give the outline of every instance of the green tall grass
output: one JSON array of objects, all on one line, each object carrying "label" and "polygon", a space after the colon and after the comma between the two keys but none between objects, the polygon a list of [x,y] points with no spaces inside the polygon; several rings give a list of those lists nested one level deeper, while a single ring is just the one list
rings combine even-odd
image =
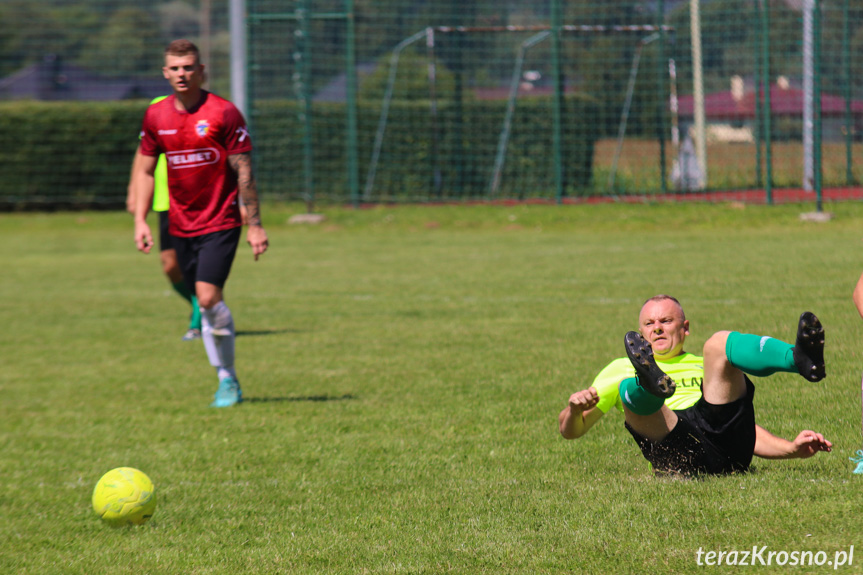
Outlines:
[{"label": "green tall grass", "polygon": [[[160,273],[157,257],[136,254],[128,215],[104,213],[0,214],[0,350],[0,573],[468,573],[727,573],[730,568],[697,566],[698,551],[823,551],[829,559],[855,545],[854,564],[837,572],[861,572],[863,476],[854,476],[849,458],[861,445],[860,377],[863,325],[849,297],[863,266],[863,205],[828,205],[836,219],[820,224],[799,221],[809,206],[747,207],[720,205],[406,207],[365,210],[326,208],[327,221],[315,227],[286,224],[299,206],[264,206],[272,248],[258,263],[241,247],[226,292],[238,328],[237,363],[247,402],[234,409],[207,408],[217,383],[200,343],[182,343],[187,311]],[[689,482],[654,479],[617,413],[608,415],[585,438],[568,443],[557,434],[557,415],[573,391],[586,387],[608,360],[622,355],[622,335],[634,326],[642,300],[661,291],[680,298],[693,325],[688,349],[697,352],[712,331],[730,328],[792,339],[800,311],[815,310],[827,328],[828,380],[814,385],[786,373],[756,381],[756,416],[766,428],[790,438],[806,427],[825,433],[835,450],[806,461],[756,461],[750,474]],[[140,528],[111,530],[90,509],[91,490],[102,473],[116,466],[138,466],[156,482],[159,502],[153,521]],[[833,567],[774,565],[757,572],[821,573]]]}]

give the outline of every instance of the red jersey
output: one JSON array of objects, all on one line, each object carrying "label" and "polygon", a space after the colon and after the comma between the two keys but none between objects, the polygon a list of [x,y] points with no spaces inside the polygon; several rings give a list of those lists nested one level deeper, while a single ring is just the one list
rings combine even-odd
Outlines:
[{"label": "red jersey", "polygon": [[243,224],[239,210],[237,176],[227,163],[228,156],[252,151],[252,145],[243,116],[231,102],[203,90],[202,103],[191,112],[176,110],[174,95],[148,107],[145,113],[141,137],[141,153],[148,156],[166,155],[168,170],[168,184],[170,197],[169,220],[169,234],[181,237],[192,237],[239,227]]}]

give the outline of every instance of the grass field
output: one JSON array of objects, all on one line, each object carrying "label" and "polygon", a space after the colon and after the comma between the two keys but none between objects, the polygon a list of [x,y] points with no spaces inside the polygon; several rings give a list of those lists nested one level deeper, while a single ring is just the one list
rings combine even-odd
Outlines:
[{"label": "grass field", "polygon": [[[0,214],[0,248],[3,367],[0,382],[0,574],[543,573],[725,573],[734,568],[698,566],[698,551],[738,551],[811,552],[830,562],[854,545],[853,565],[835,570],[843,574],[863,571],[863,481],[847,458],[861,447],[860,379],[863,327],[849,296],[863,266],[863,204],[827,205],[836,217],[826,224],[800,222],[798,215],[812,206],[661,205],[412,207],[360,210],[326,208],[327,221],[315,227],[286,224],[300,206],[264,206],[272,248],[258,263],[241,247],[226,293],[238,328],[238,370],[248,402],[226,411],[207,408],[217,382],[199,343],[180,343],[187,310],[160,274],[157,258],[134,251],[130,218],[120,213]],[[622,336],[634,326],[642,300],[661,291],[680,297],[693,324],[688,349],[697,353],[712,331],[729,328],[793,339],[797,316],[805,309],[815,310],[827,328],[828,379],[815,385],[787,373],[756,381],[757,420],[776,434],[792,437],[806,427],[825,433],[835,452],[800,461],[756,461],[751,474],[691,481],[654,479],[616,413],[604,418],[585,438],[568,443],[557,434],[557,416],[572,392],[587,386],[607,361],[623,355]],[[111,530],[90,509],[91,490],[102,473],[116,466],[138,466],[156,482],[159,503],[153,521],[140,528]],[[832,573],[833,566],[778,566],[775,559],[757,572]]]}]

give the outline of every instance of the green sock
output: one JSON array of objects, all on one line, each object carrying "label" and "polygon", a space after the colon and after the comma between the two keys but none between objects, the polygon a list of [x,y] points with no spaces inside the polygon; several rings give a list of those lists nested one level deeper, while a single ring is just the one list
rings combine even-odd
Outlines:
[{"label": "green sock", "polygon": [[192,308],[192,312],[190,318],[189,329],[201,330],[201,315],[197,299],[189,290],[184,281],[176,283],[172,283],[172,286],[177,293],[187,301],[189,302]]},{"label": "green sock", "polygon": [[192,312],[190,320],[189,329],[201,330],[201,314],[200,309],[196,295],[191,297]]},{"label": "green sock", "polygon": [[624,405],[632,412],[639,415],[649,415],[658,411],[664,403],[664,399],[651,394],[639,385],[635,377],[630,377],[622,381],[619,386],[619,395]]},{"label": "green sock", "polygon": [[731,364],[748,374],[760,377],[768,376],[779,371],[783,372],[798,373],[793,357],[793,345],[770,337],[736,332],[731,332],[727,338],[726,349],[726,355]]},{"label": "green sock", "polygon": [[181,281],[177,283],[172,283],[172,286],[175,291],[188,302],[191,303],[194,296],[190,291],[186,285],[184,281]]}]

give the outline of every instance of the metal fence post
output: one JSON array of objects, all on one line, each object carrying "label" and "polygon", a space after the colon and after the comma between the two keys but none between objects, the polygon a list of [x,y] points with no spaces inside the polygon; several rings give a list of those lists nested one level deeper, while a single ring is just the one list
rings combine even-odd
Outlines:
[{"label": "metal fence post", "polygon": [[297,70],[294,79],[294,89],[298,99],[302,104],[300,116],[300,122],[303,127],[304,191],[304,197],[308,213],[312,213],[314,204],[313,156],[311,116],[312,116],[309,80],[310,68],[310,36],[311,0],[302,0],[296,10],[296,17],[298,22],[297,45],[294,55]]},{"label": "metal fence post", "polygon": [[843,18],[843,31],[842,50],[843,72],[844,115],[846,159],[846,174],[845,183],[849,186],[853,184],[852,155],[853,130],[854,126],[851,109],[851,102],[852,98],[851,87],[850,31],[849,12],[849,0],[844,0],[842,10]]},{"label": "metal fence post", "polygon": [[816,195],[816,212],[822,212],[822,128],[821,95],[821,5],[820,0],[814,0],[813,21],[814,36],[813,43],[814,76],[813,81],[814,87],[813,102],[814,138],[814,180]]},{"label": "metal fence post", "polygon": [[357,79],[356,70],[354,0],[345,0],[346,30],[346,64],[347,144],[347,175],[350,198],[354,207],[358,207],[359,203],[358,156],[357,96]]},{"label": "metal fence post", "polygon": [[656,105],[657,125],[657,132],[660,150],[659,154],[661,190],[664,195],[668,190],[666,167],[666,148],[665,144],[666,132],[665,120],[667,116],[664,111],[665,103],[665,65],[666,61],[665,52],[667,38],[664,26],[664,0],[659,0],[657,12],[657,25],[659,37],[658,54],[656,67],[657,81],[657,101]]},{"label": "metal fence post", "polygon": [[760,35],[760,17],[761,9],[759,3],[753,3],[753,12],[751,21],[755,27],[755,31],[751,35],[751,45],[753,61],[754,95],[754,124],[756,184],[759,188],[763,186],[764,178],[763,173],[762,140],[763,133],[762,126],[763,121],[760,104],[762,95],[761,76]]},{"label": "metal fence post", "polygon": [[558,204],[562,203],[564,192],[563,188],[562,151],[562,105],[564,88],[560,54],[561,48],[561,40],[560,35],[561,31],[562,13],[561,0],[551,0],[552,64],[552,73],[554,85],[553,114],[553,166],[555,177],[555,197]]},{"label": "metal fence post", "polygon": [[773,202],[772,191],[773,178],[772,167],[771,100],[770,66],[769,51],[770,47],[769,34],[769,3],[765,0],[760,0],[761,12],[761,33],[762,65],[761,70],[763,95],[762,110],[765,145],[766,177],[765,187],[766,193],[766,203],[771,206]]},{"label": "metal fence post", "polygon": [[248,99],[247,66],[247,29],[245,0],[230,0],[230,19],[229,23],[230,45],[230,64],[231,100],[249,121],[249,110],[247,104]]}]

